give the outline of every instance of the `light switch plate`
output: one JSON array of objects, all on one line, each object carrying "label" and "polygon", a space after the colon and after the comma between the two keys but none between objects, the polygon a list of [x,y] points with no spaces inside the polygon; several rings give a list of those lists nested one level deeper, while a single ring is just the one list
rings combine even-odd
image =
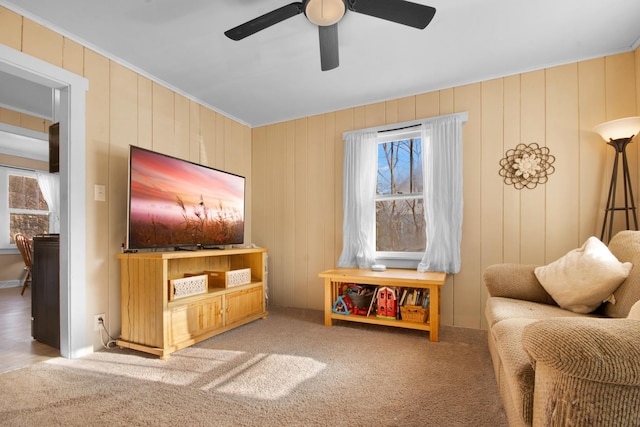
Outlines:
[{"label": "light switch plate", "polygon": [[95,201],[106,201],[106,189],[104,185],[100,185],[96,184],[94,187],[94,197]]}]

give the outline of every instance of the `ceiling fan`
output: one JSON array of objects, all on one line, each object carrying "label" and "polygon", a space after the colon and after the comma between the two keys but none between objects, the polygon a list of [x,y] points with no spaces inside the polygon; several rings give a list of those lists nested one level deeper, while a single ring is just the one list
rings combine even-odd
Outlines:
[{"label": "ceiling fan", "polygon": [[231,39],[238,41],[278,23],[299,14],[304,13],[308,20],[318,26],[319,32],[321,64],[322,72],[333,69],[339,66],[338,39],[338,32],[337,25],[348,10],[420,29],[424,29],[430,22],[435,15],[436,9],[432,7],[403,0],[304,0],[300,2],[295,2],[274,10],[231,29],[223,33]]}]

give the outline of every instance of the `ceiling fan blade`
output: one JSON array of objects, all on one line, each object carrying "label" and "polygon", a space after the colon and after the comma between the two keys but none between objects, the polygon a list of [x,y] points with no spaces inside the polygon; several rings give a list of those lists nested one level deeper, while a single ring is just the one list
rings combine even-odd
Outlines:
[{"label": "ceiling fan blade", "polygon": [[318,26],[319,31],[321,66],[321,71],[327,71],[338,67],[339,63],[338,25],[337,23],[330,26]]},{"label": "ceiling fan blade", "polygon": [[403,0],[347,0],[349,10],[355,12],[371,16],[409,26],[420,29],[424,29],[430,22],[435,15],[436,9],[432,7]]},{"label": "ceiling fan blade", "polygon": [[240,25],[225,32],[224,34],[231,39],[237,41],[249,36],[303,12],[303,7],[302,2],[295,2],[274,10]]}]

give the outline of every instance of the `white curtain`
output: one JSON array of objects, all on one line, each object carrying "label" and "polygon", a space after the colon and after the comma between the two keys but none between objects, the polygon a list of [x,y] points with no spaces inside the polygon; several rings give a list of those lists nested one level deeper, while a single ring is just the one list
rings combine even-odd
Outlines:
[{"label": "white curtain", "polygon": [[53,174],[42,172],[37,172],[37,182],[51,212],[50,219],[50,226],[49,231],[52,233],[60,233],[60,189],[59,174]]},{"label": "white curtain", "polygon": [[375,227],[376,222],[375,205],[377,170],[377,131],[363,131],[347,135],[345,140],[343,192],[343,208],[344,212],[343,231],[343,250],[338,262],[338,267],[351,267],[368,268],[375,263]]},{"label": "white curtain", "polygon": [[467,120],[467,114],[456,114],[423,121],[423,170],[424,192],[424,209],[426,224],[426,251],[418,266],[418,271],[436,271],[457,274],[460,270],[460,246],[462,231],[462,210],[463,206],[462,183],[462,126]]}]

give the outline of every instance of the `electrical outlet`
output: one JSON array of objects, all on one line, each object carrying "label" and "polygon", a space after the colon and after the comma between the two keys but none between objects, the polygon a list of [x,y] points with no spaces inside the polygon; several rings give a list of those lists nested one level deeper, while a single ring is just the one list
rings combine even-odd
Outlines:
[{"label": "electrical outlet", "polygon": [[103,313],[95,315],[94,316],[94,331],[100,331],[102,327],[101,324],[101,320],[99,319],[102,319],[102,323],[104,323],[106,320],[105,314]]}]

